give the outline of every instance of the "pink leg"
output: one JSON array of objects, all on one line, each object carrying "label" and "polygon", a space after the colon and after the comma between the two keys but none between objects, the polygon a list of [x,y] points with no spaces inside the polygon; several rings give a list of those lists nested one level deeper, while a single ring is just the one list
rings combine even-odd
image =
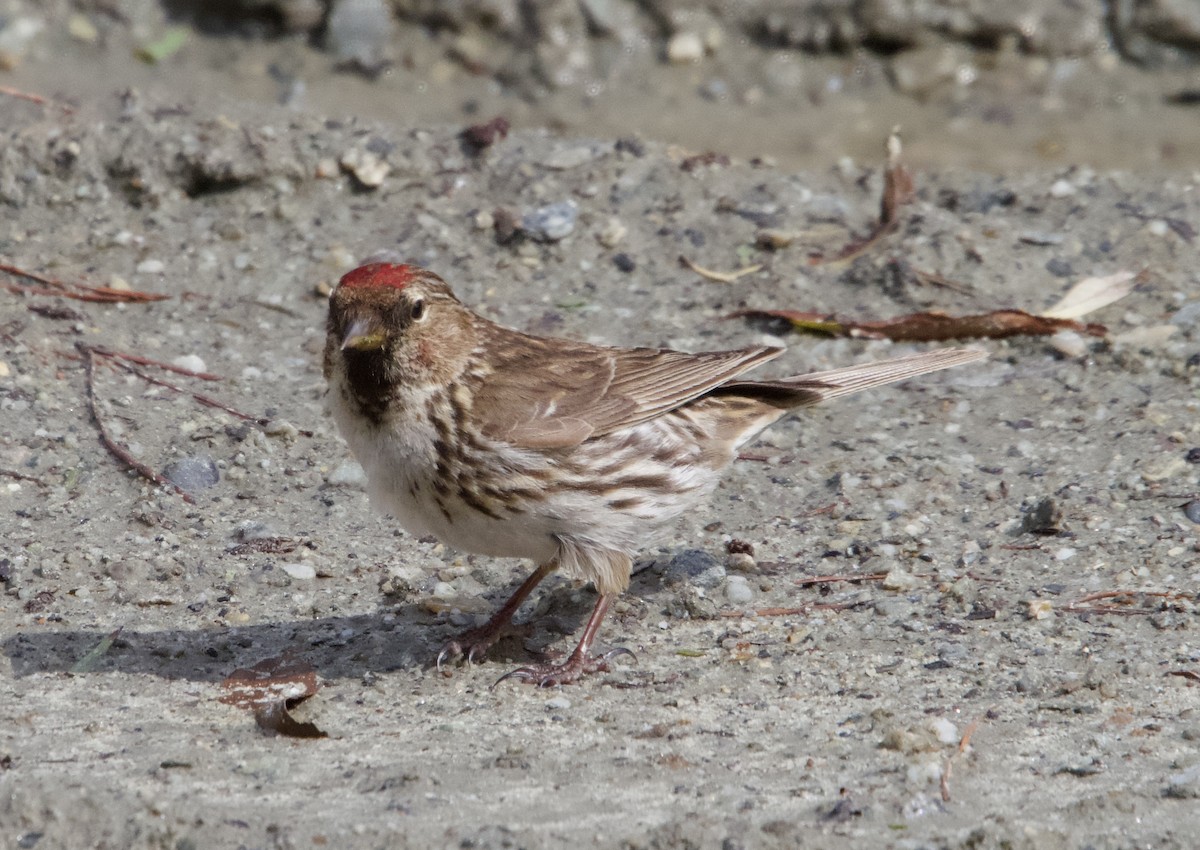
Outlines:
[{"label": "pink leg", "polygon": [[584,675],[607,670],[609,661],[618,655],[624,654],[634,657],[631,651],[622,647],[615,648],[599,656],[590,656],[590,650],[600,626],[613,599],[614,595],[601,595],[598,600],[586,624],[579,642],[567,660],[561,664],[540,664],[519,668],[501,677],[492,687],[509,678],[517,678],[545,687],[574,682]]},{"label": "pink leg", "polygon": [[468,662],[474,662],[482,658],[490,647],[510,628],[512,618],[530,594],[558,565],[552,560],[538,566],[504,604],[484,625],[467,631],[445,644],[437,657],[436,665],[439,671],[445,663],[465,656]]}]

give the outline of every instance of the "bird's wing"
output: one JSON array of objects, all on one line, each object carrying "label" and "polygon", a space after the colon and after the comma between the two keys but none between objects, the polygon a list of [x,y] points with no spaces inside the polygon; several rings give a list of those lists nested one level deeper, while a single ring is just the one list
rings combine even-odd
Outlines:
[{"label": "bird's wing", "polygon": [[762,347],[740,350],[692,354],[668,350],[642,348],[630,349],[607,348],[513,334],[512,339],[498,338],[487,342],[491,369],[480,375],[473,394],[472,413],[485,435],[527,448],[554,448],[575,446],[592,437],[643,422],[700,396],[754,366],[778,355],[782,349]]}]

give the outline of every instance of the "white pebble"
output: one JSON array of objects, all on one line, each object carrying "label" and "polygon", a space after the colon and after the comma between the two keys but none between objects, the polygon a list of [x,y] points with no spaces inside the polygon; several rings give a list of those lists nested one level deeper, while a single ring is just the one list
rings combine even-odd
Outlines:
[{"label": "white pebble", "polygon": [[1166,236],[1169,232],[1169,227],[1166,221],[1159,219],[1155,219],[1147,224],[1146,229],[1150,234],[1159,237]]},{"label": "white pebble", "polygon": [[136,272],[143,274],[159,274],[165,271],[165,262],[155,259],[146,259],[136,265]]},{"label": "white pebble", "polygon": [[548,699],[545,704],[546,708],[550,710],[565,710],[570,708],[572,704],[568,698],[561,696]]},{"label": "white pebble", "polygon": [[1052,184],[1049,190],[1049,194],[1053,197],[1058,198],[1068,197],[1074,195],[1076,191],[1076,187],[1070,182],[1065,179],[1059,179]]},{"label": "white pebble", "polygon": [[674,34],[667,43],[667,57],[669,61],[676,64],[693,63],[703,58],[705,48],[701,36],[694,32],[684,31]]},{"label": "white pebble", "polygon": [[310,580],[315,579],[316,574],[315,568],[309,564],[301,563],[286,563],[281,565],[281,569],[291,577],[298,580]]},{"label": "white pebble", "polygon": [[928,722],[928,727],[940,743],[947,744],[953,744],[959,742],[959,733],[954,723],[943,717],[933,717]]},{"label": "white pebble", "polygon": [[336,486],[353,486],[362,487],[366,485],[367,480],[365,472],[361,465],[353,460],[347,459],[330,471],[326,478],[327,483]]},{"label": "white pebble", "polygon": [[440,581],[435,584],[432,592],[433,596],[440,599],[453,599],[458,595],[453,585],[444,581]]},{"label": "white pebble", "polygon": [[737,604],[742,604],[751,601],[754,596],[754,592],[750,586],[746,578],[741,576],[728,576],[726,580],[726,586],[725,591],[727,599],[732,603]]},{"label": "white pebble", "polygon": [[195,372],[207,372],[206,362],[197,355],[183,355],[176,358],[171,361],[172,365]]},{"label": "white pebble", "polygon": [[882,582],[882,587],[887,590],[900,591],[900,592],[912,590],[920,584],[920,579],[901,568],[893,568],[886,575]]},{"label": "white pebble", "polygon": [[1051,336],[1049,340],[1050,346],[1064,356],[1072,359],[1084,356],[1087,352],[1087,343],[1079,333],[1069,330],[1060,330]]},{"label": "white pebble", "polygon": [[1055,559],[1058,561],[1064,561],[1074,557],[1077,553],[1077,549],[1070,547],[1061,547],[1055,554]]}]

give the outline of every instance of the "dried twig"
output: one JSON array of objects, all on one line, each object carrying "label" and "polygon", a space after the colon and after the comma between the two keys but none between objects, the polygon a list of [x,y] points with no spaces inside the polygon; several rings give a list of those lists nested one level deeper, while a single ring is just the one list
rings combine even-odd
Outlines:
[{"label": "dried twig", "polygon": [[813,611],[830,611],[847,610],[865,605],[867,600],[858,599],[843,602],[827,603],[814,603],[797,607],[769,607],[749,610],[721,611],[719,615],[725,618],[762,617],[797,616],[808,614]]},{"label": "dried twig", "polygon": [[887,573],[874,573],[861,575],[849,574],[835,574],[810,577],[793,580],[793,583],[799,586],[845,582],[880,581],[886,578]]},{"label": "dried twig", "polygon": [[[1174,591],[1145,591],[1111,590],[1091,593],[1072,601],[1061,609],[1064,613],[1091,614],[1145,615],[1157,613],[1156,609],[1147,607],[1132,607],[1132,603],[1137,596],[1167,599],[1191,599],[1191,594]],[[1106,599],[1126,600],[1126,605],[1091,605],[1090,603]]]},{"label": "dried twig", "polygon": [[22,473],[15,470],[0,468],[0,476],[6,477],[21,481],[27,481],[41,486],[45,486],[45,482],[34,476]]},{"label": "dried twig", "polygon": [[166,300],[171,296],[135,290],[116,289],[109,287],[65,282],[23,269],[10,264],[0,263],[0,271],[41,284],[41,286],[31,286],[23,284],[4,284],[3,288],[15,294],[20,294],[65,297],[80,301],[98,303],[142,303]]},{"label": "dried twig", "polygon": [[969,724],[962,736],[955,752],[950,755],[946,760],[942,773],[940,784],[941,797],[944,802],[951,802],[949,783],[954,761],[966,751],[970,744],[970,740],[977,729],[980,721],[976,719]]},{"label": "dried twig", "polygon": [[7,86],[0,86],[0,95],[3,95],[27,101],[42,106],[56,106],[66,113],[70,114],[74,112],[74,108],[60,102],[54,101],[44,96],[26,92]]},{"label": "dried twig", "polygon": [[102,444],[117,459],[156,485],[173,489],[188,503],[194,503],[194,500],[188,493],[144,463],[138,460],[111,436],[100,414],[96,398],[94,380],[95,366],[100,352],[80,342],[77,346],[82,354],[85,371],[86,393],[89,410],[97,427]]},{"label": "dried twig", "polygon": [[679,264],[709,280],[725,283],[732,283],[744,276],[757,272],[763,268],[763,264],[755,264],[741,268],[731,272],[722,272],[702,267],[683,255],[679,257]]},{"label": "dried twig", "polygon": [[[268,419],[247,414],[209,396],[189,390],[172,383],[148,374],[133,366],[118,362],[119,367],[149,383],[166,388],[178,393],[189,395],[200,404],[222,410],[240,419],[262,425],[269,423]],[[208,373],[189,373],[196,377],[203,377],[207,380],[219,380],[217,376],[204,377]],[[162,367],[167,364],[154,364]]]},{"label": "dried twig", "polygon": [[844,264],[856,259],[880,241],[883,237],[896,229],[900,221],[900,211],[903,206],[910,203],[915,194],[913,177],[901,161],[902,147],[898,127],[892,130],[885,143],[886,159],[884,175],[884,187],[881,197],[879,219],[866,237],[850,242],[831,258],[815,256],[809,258],[810,265]]}]

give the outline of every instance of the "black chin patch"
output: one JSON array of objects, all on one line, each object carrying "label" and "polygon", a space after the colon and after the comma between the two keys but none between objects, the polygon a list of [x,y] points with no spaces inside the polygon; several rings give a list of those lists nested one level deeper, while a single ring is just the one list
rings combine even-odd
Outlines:
[{"label": "black chin patch", "polygon": [[392,391],[387,379],[387,358],[383,352],[347,350],[344,354],[347,378],[352,395],[362,414],[375,424],[379,424],[382,420],[392,396]]}]

